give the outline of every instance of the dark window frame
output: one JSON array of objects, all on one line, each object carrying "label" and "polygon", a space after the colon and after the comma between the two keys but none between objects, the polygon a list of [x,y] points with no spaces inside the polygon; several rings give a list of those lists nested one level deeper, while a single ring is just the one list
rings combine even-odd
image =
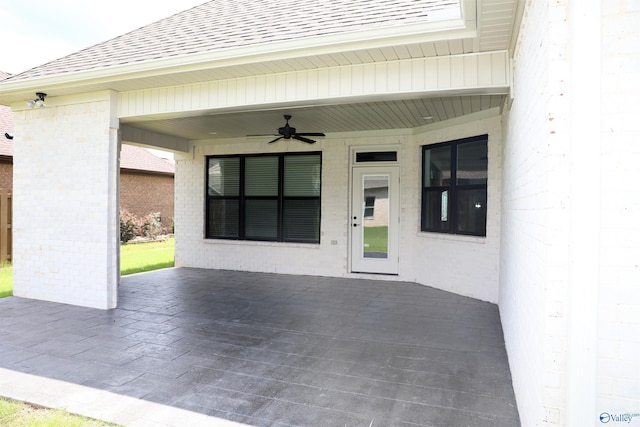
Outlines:
[{"label": "dark window frame", "polygon": [[[462,145],[469,143],[480,142],[485,142],[487,147],[487,158],[488,156],[488,134],[484,134],[471,137],[465,138],[434,144],[422,146],[421,193],[421,231],[447,234],[486,237],[487,221],[488,177],[488,161],[487,164],[487,178],[484,184],[460,184],[457,182],[458,174],[457,166],[458,152],[458,148]],[[458,230],[459,216],[458,203],[458,199],[459,192],[466,190],[484,190],[484,226],[481,230],[469,232]],[[427,186],[425,182],[426,166],[426,158],[425,153],[429,150],[444,147],[450,147],[450,165],[451,175],[449,179],[449,185],[433,186]],[[447,196],[448,202],[447,217],[448,227],[445,229],[428,227],[427,216],[429,212],[427,204],[428,200],[428,193],[441,193],[448,190]]]},{"label": "dark window frame", "polygon": [[[311,152],[290,152],[247,154],[213,155],[205,157],[205,238],[210,239],[275,242],[320,244],[321,234],[320,228],[321,220],[322,167],[322,151],[313,151]],[[318,196],[285,196],[284,191],[285,157],[307,156],[318,155],[320,162],[320,185]],[[318,206],[317,229],[317,240],[308,240],[289,238],[284,238],[284,205],[286,201],[296,201],[304,200],[317,201]],[[246,159],[258,157],[278,157],[278,196],[249,196],[245,195]],[[277,235],[275,239],[246,237],[246,200],[277,200]],[[239,158],[239,187],[237,196],[217,196],[209,194],[209,159]],[[222,200],[238,200],[238,235],[234,237],[230,236],[213,235],[210,220],[211,199]]]},{"label": "dark window frame", "polygon": [[375,215],[375,206],[376,196],[366,196],[365,199],[364,208],[363,219],[373,219]]},{"label": "dark window frame", "polygon": [[364,163],[387,162],[397,162],[397,150],[391,150],[387,151],[360,151],[356,152],[355,163]]}]

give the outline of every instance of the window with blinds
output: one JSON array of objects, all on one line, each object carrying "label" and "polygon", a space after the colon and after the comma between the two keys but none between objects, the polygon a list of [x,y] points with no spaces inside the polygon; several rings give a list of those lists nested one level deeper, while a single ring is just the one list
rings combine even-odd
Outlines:
[{"label": "window with blinds", "polygon": [[207,158],[207,169],[206,238],[213,238],[312,243],[320,243],[321,153],[285,153],[261,155],[213,156]]}]

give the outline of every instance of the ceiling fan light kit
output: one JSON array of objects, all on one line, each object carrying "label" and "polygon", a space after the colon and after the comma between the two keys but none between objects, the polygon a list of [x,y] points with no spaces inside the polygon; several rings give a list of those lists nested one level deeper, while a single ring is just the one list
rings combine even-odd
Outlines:
[{"label": "ceiling fan light kit", "polygon": [[278,129],[278,134],[270,135],[246,135],[249,136],[276,136],[276,138],[268,142],[273,143],[282,139],[293,139],[307,143],[312,144],[316,142],[316,141],[305,137],[310,136],[325,136],[325,134],[319,132],[301,133],[297,133],[296,128],[289,126],[289,120],[293,117],[287,114],[283,116],[285,117],[286,124]]}]

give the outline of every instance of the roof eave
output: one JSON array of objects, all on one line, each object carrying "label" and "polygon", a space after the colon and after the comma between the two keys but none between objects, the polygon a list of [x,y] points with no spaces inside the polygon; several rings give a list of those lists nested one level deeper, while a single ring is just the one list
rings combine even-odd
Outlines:
[{"label": "roof eave", "polygon": [[175,177],[175,172],[153,170],[134,168],[121,167],[120,172],[128,173],[132,174],[141,175],[153,175],[171,177]]},{"label": "roof eave", "polygon": [[139,78],[216,68],[238,66],[268,61],[274,61],[303,56],[311,56],[324,54],[410,44],[477,37],[475,19],[454,19],[435,22],[427,25],[417,24],[388,28],[384,28],[277,42],[218,50],[209,52],[177,56],[103,68],[14,81],[0,82],[0,104],[15,102],[21,99],[18,95],[35,90],[76,87]]}]

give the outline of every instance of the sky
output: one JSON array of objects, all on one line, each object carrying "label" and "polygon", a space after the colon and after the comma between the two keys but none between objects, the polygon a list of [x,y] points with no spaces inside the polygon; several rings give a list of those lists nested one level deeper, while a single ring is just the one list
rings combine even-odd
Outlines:
[{"label": "sky", "polygon": [[92,0],[0,0],[0,70],[12,74],[16,74],[107,40],[205,2],[208,0],[110,0],[106,1]]}]

